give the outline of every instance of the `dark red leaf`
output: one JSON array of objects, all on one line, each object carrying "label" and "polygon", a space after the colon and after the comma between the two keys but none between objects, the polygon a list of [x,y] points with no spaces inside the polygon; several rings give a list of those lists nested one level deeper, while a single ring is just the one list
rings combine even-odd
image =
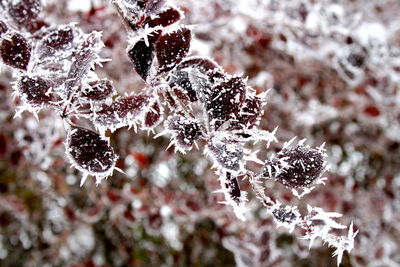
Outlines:
[{"label": "dark red leaf", "polygon": [[129,49],[128,55],[132,62],[133,62],[134,68],[141,78],[142,78],[145,82],[147,77],[154,58],[154,47],[155,46],[151,45],[148,46],[144,40],[139,40],[141,41],[136,42],[130,50]]},{"label": "dark red leaf", "polygon": [[171,7],[169,7],[153,17],[149,17],[146,21],[145,24],[147,23],[149,27],[163,26],[164,27],[168,26],[180,20],[181,16],[180,12],[176,9]]},{"label": "dark red leaf", "polygon": [[119,98],[110,105],[103,104],[100,110],[96,112],[95,117],[95,122],[101,126],[111,127],[118,128],[126,126],[138,119],[144,108],[149,102],[151,98],[150,96],[141,94],[142,95],[133,95]]},{"label": "dark red leaf", "polygon": [[43,104],[48,103],[53,100],[53,95],[49,93],[49,89],[53,86],[51,82],[38,76],[31,76],[33,77],[26,76],[22,76],[18,83],[18,90],[23,97],[32,105],[39,105]]},{"label": "dark red leaf", "polygon": [[0,52],[3,62],[8,65],[15,68],[26,70],[30,61],[31,53],[32,48],[26,39],[20,34],[15,33],[9,38],[3,39],[1,43]]},{"label": "dark red leaf", "polygon": [[101,80],[92,82],[89,83],[90,88],[82,92],[82,96],[87,99],[89,100],[96,101],[102,101],[112,96],[115,91],[113,84],[109,80],[105,79]]},{"label": "dark red leaf", "polygon": [[146,111],[144,117],[143,126],[148,129],[154,128],[156,126],[161,122],[162,114],[162,112],[160,104],[157,102],[155,102],[151,105],[150,110]]},{"label": "dark red leaf", "polygon": [[10,16],[17,24],[22,25],[27,25],[33,22],[38,16],[41,10],[41,1],[39,0],[21,0],[19,1],[9,1],[9,7],[8,12]]},{"label": "dark red leaf", "polygon": [[215,87],[213,89],[207,97],[206,107],[209,117],[211,124],[214,125],[216,129],[226,121],[229,119],[236,120],[238,119],[238,115],[242,105],[245,100],[246,86],[242,78],[238,77],[234,77],[226,81],[221,83]]},{"label": "dark red leaf", "polygon": [[43,44],[48,47],[58,50],[66,47],[71,44],[74,38],[74,36],[73,29],[69,26],[65,26],[67,27],[62,27],[54,30],[52,31],[44,37]]},{"label": "dark red leaf", "polygon": [[172,69],[183,60],[189,51],[191,39],[191,30],[187,28],[182,28],[175,31],[161,36],[157,43],[156,48],[156,53],[159,64],[159,68],[160,72],[164,72],[168,71]]},{"label": "dark red leaf", "polygon": [[113,148],[109,145],[108,141],[103,139],[99,134],[90,130],[79,127],[72,127],[68,134],[66,145],[67,153],[78,169],[96,174],[101,174],[109,172],[113,169],[117,157],[114,153]]},{"label": "dark red leaf", "polygon": [[269,160],[265,163],[262,176],[274,178],[278,182],[290,188],[300,188],[309,186],[321,177],[322,173],[325,169],[325,160],[323,154],[316,149],[304,146],[298,146],[295,147],[282,149],[272,160]]},{"label": "dark red leaf", "polygon": [[230,126],[231,129],[237,129],[250,128],[254,127],[258,123],[261,118],[262,112],[262,103],[260,98],[256,96],[248,98],[247,98],[242,106],[240,111],[237,117],[237,120],[233,121],[232,122]]}]

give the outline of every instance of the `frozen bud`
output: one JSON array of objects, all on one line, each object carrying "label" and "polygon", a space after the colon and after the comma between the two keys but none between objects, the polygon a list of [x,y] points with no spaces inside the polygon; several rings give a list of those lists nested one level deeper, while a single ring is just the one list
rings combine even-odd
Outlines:
[{"label": "frozen bud", "polygon": [[201,128],[199,122],[196,120],[184,117],[179,115],[175,115],[168,118],[165,124],[166,129],[172,134],[172,143],[174,143],[178,150],[182,151],[186,151],[191,149],[194,143],[202,134]]},{"label": "frozen bud", "polygon": [[112,173],[117,157],[114,152],[108,141],[97,133],[87,129],[79,127],[72,127],[68,132],[66,143],[66,152],[74,167],[86,174],[105,177]]},{"label": "frozen bud", "polygon": [[115,92],[114,86],[113,86],[112,82],[106,79],[101,80],[88,83],[89,87],[85,89],[82,93],[82,97],[88,100],[94,101],[95,102],[99,102],[104,101],[112,96]]},{"label": "frozen bud", "polygon": [[33,77],[26,76],[22,76],[17,84],[18,93],[23,96],[21,97],[30,104],[36,106],[40,106],[40,105],[48,103],[53,100],[53,96],[51,93],[52,83],[49,81],[38,76],[31,76]]},{"label": "frozen bud", "polygon": [[23,70],[27,70],[28,65],[31,57],[31,53],[32,47],[24,37],[21,34],[15,33],[8,38],[4,38],[1,43],[0,50],[0,54],[2,59],[4,63],[14,68],[22,69]]},{"label": "frozen bud", "polygon": [[20,25],[27,25],[33,22],[38,16],[41,10],[41,1],[39,0],[21,0],[17,1],[9,1],[9,7],[8,12],[10,16],[14,21],[15,22]]},{"label": "frozen bud", "polygon": [[162,35],[158,41],[156,47],[156,53],[159,64],[159,71],[164,72],[168,71],[172,69],[184,59],[189,51],[191,39],[191,30],[183,27],[175,31]]},{"label": "frozen bud", "polygon": [[230,140],[216,136],[214,136],[207,145],[207,154],[210,155],[217,167],[233,172],[239,172],[243,167],[244,161],[243,156],[244,158],[244,151],[243,144]]},{"label": "frozen bud", "polygon": [[265,163],[263,171],[263,176],[272,178],[284,185],[290,188],[299,188],[308,187],[318,181],[325,170],[326,164],[325,159],[326,155],[318,149],[314,149],[307,146],[297,145],[296,147],[283,149],[272,159]]}]

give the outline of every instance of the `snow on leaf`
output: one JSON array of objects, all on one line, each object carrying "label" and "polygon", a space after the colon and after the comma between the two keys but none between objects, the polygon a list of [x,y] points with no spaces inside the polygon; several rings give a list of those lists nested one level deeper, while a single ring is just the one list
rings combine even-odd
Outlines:
[{"label": "snow on leaf", "polygon": [[109,145],[109,141],[95,132],[84,128],[72,126],[68,131],[67,139],[65,144],[67,156],[70,160],[72,165],[79,170],[85,175],[91,175],[96,176],[96,182],[99,183],[102,179],[111,175],[113,171],[117,157],[114,152],[112,147]]},{"label": "snow on leaf", "polygon": [[143,23],[147,23],[149,27],[153,27],[160,26],[166,27],[180,20],[182,16],[180,12],[176,9],[172,7],[168,7],[156,15],[154,16],[148,17],[148,19]]},{"label": "snow on leaf", "polygon": [[[177,86],[184,90],[191,101],[194,102],[198,100],[198,96],[200,95],[204,103],[205,99],[204,94],[210,91],[212,86],[218,79],[222,79],[224,76],[222,69],[212,60],[204,57],[189,57],[182,61],[170,75],[170,86],[173,87]],[[192,71],[197,71],[197,75]]]},{"label": "snow on leaf", "polygon": [[209,141],[207,145],[206,153],[212,158],[215,164],[214,165],[219,169],[226,170],[235,174],[239,172],[243,169],[244,159],[244,151],[243,144],[235,141],[226,139],[226,138],[215,135]]},{"label": "snow on leaf", "polygon": [[42,104],[46,104],[53,100],[53,96],[51,93],[52,83],[49,81],[39,76],[29,76],[23,75],[19,80],[17,84],[17,88],[18,92],[22,97],[24,101],[34,106],[41,106]]},{"label": "snow on leaf", "polygon": [[181,28],[172,32],[162,35],[158,41],[156,45],[156,53],[159,64],[159,72],[166,72],[172,69],[183,60],[189,51],[191,39],[191,31],[189,28],[181,27]]},{"label": "snow on leaf", "polygon": [[94,114],[94,122],[97,128],[109,128],[112,130],[114,130],[122,127],[135,125],[136,121],[140,118],[145,106],[150,102],[151,97],[143,94],[137,95],[132,95],[120,98],[116,100],[110,105],[103,104]]},{"label": "snow on leaf", "polygon": [[79,88],[80,85],[84,77],[90,70],[93,66],[96,59],[99,59],[97,54],[104,45],[101,39],[101,34],[98,32],[92,32],[92,33],[85,35],[83,42],[79,46],[77,50],[74,54],[74,60],[69,70],[68,75],[68,79],[65,84],[65,88],[67,93],[73,92],[73,90]]},{"label": "snow on leaf", "polygon": [[176,149],[183,153],[191,149],[196,140],[200,138],[203,134],[201,130],[200,124],[197,120],[184,117],[180,115],[175,115],[169,117],[165,122],[165,127],[167,132],[171,133],[171,143],[175,145]]},{"label": "snow on leaf", "polygon": [[15,22],[20,25],[27,25],[33,23],[33,22],[38,16],[41,10],[41,1],[39,0],[20,0],[18,1],[9,1],[8,9],[8,13],[10,16],[14,21]]},{"label": "snow on leaf", "polygon": [[6,65],[23,70],[27,70],[28,65],[31,57],[31,52],[32,48],[26,39],[22,35],[18,33],[14,33],[10,37],[2,39],[0,50],[0,54],[3,61]]}]

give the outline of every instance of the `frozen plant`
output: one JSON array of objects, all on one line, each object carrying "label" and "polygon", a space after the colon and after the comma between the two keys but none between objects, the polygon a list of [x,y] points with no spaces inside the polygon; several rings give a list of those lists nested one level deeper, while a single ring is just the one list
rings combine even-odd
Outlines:
[{"label": "frozen plant", "polygon": [[[14,95],[19,97],[22,102],[17,111],[17,115],[26,110],[36,114],[44,108],[54,109],[64,121],[67,134],[65,144],[67,157],[72,165],[82,173],[81,186],[89,175],[96,177],[96,184],[113,174],[118,157],[109,143],[106,133],[127,126],[152,131],[158,126],[163,124],[164,130],[156,136],[169,134],[176,151],[186,153],[194,147],[203,147],[205,155],[210,158],[219,180],[225,203],[231,206],[239,219],[245,220],[246,205],[248,193],[240,188],[240,178],[246,178],[252,186],[256,195],[276,221],[278,226],[284,226],[292,231],[296,226],[306,231],[305,237],[313,241],[317,236],[335,248],[339,264],[344,251],[352,250],[355,234],[351,225],[347,237],[337,237],[330,233],[331,229],[346,229],[331,218],[339,217],[338,213],[327,213],[319,208],[309,208],[307,215],[302,216],[296,207],[283,206],[265,194],[264,183],[270,178],[290,188],[299,198],[313,189],[316,184],[324,183],[322,176],[326,168],[326,155],[323,146],[315,149],[307,146],[303,140],[293,147],[288,141],[277,155],[264,163],[257,157],[257,153],[248,148],[250,143],[265,142],[267,149],[271,142],[277,142],[275,135],[277,128],[272,132],[258,129],[268,93],[257,94],[244,77],[227,74],[212,58],[190,56],[190,46],[192,38],[192,26],[178,24],[184,15],[181,10],[162,1],[150,0],[112,0],[113,4],[120,15],[129,33],[127,55],[131,59],[134,69],[147,85],[140,93],[119,97],[110,80],[100,79],[94,71],[95,66],[105,61],[98,55],[102,47],[101,33],[93,32],[86,34],[74,23],[53,27],[37,22],[41,7],[40,0],[3,1],[5,20],[0,22],[1,36],[0,54],[4,64],[14,69],[15,76]],[[257,170],[250,169],[250,161],[263,166]]]}]

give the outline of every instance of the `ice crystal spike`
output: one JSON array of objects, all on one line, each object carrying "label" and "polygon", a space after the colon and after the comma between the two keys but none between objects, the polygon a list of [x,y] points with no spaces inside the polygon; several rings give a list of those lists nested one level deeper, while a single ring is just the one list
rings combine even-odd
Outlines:
[{"label": "ice crystal spike", "polygon": [[14,68],[23,70],[27,70],[28,66],[31,56],[31,52],[32,48],[25,37],[18,33],[14,33],[9,37],[4,38],[1,43],[0,52],[1,57],[4,63]]},{"label": "ice crystal spike", "polygon": [[322,177],[321,176],[325,169],[326,164],[325,159],[325,155],[321,153],[316,149],[311,148],[307,146],[301,146],[297,145],[296,147],[282,149],[276,156],[276,157],[266,162],[263,173],[264,177],[272,176],[272,178],[290,188],[298,188],[309,187]]},{"label": "ice crystal spike", "polygon": [[92,175],[98,178],[103,178],[112,174],[117,157],[114,152],[108,141],[97,133],[84,128],[74,126],[69,129],[67,139],[65,144],[66,146],[66,153],[71,162],[74,167],[83,172],[84,175]]},{"label": "ice crystal spike", "polygon": [[156,53],[159,64],[159,72],[166,72],[172,69],[183,60],[189,51],[191,39],[191,29],[183,27],[175,31],[162,35],[158,41],[156,47]]},{"label": "ice crystal spike", "polygon": [[22,95],[23,100],[34,106],[41,106],[42,104],[46,104],[53,100],[53,96],[51,93],[52,83],[44,78],[37,76],[22,76],[17,84],[18,93]]},{"label": "ice crystal spike", "polygon": [[8,13],[10,16],[14,21],[15,22],[20,25],[27,25],[33,23],[34,21],[38,16],[41,10],[41,1],[39,0],[20,0],[16,1],[9,1]]},{"label": "ice crystal spike", "polygon": [[172,7],[169,7],[164,10],[163,10],[158,14],[150,17],[143,23],[147,23],[149,27],[153,27],[160,26],[166,27],[180,20],[181,18],[181,13],[176,9]]}]

